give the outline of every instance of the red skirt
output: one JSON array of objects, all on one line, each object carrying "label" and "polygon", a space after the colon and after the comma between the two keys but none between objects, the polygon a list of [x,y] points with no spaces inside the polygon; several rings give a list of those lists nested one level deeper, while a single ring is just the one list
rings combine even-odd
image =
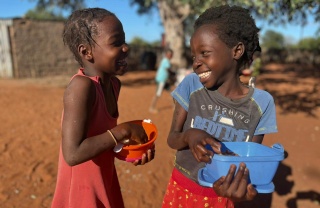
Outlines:
[{"label": "red skirt", "polygon": [[234,208],[234,203],[226,198],[220,197],[214,192],[213,188],[203,187],[193,181],[189,179],[181,173],[175,168],[174,168],[166,191],[162,205],[162,208],[222,208]]}]

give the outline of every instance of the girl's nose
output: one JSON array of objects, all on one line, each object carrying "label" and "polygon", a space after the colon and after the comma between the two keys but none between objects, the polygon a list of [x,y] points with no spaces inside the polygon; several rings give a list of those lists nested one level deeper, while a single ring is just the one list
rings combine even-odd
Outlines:
[{"label": "girl's nose", "polygon": [[201,67],[202,62],[201,64],[201,60],[200,62],[198,57],[194,57],[193,62],[193,68],[195,69],[199,67],[200,65]]},{"label": "girl's nose", "polygon": [[128,53],[130,49],[128,44],[126,43],[124,43],[122,49],[123,52]]}]

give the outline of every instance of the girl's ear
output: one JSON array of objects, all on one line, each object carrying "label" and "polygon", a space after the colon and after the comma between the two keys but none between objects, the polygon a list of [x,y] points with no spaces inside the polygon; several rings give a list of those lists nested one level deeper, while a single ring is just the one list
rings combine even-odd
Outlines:
[{"label": "girl's ear", "polygon": [[85,59],[89,61],[93,58],[92,55],[92,53],[91,48],[83,44],[80,44],[78,47],[78,52],[82,58],[83,59]]},{"label": "girl's ear", "polygon": [[239,60],[241,58],[245,51],[245,47],[243,43],[241,42],[239,42],[235,47],[234,45],[233,51],[233,55],[234,59]]}]

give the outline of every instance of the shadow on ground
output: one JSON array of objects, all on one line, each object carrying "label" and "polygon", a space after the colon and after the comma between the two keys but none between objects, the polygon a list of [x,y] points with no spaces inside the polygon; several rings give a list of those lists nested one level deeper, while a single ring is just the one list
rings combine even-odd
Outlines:
[{"label": "shadow on ground", "polygon": [[128,86],[133,87],[137,86],[150,85],[154,83],[154,78],[146,77],[144,78],[134,79],[130,79],[122,81],[121,82],[123,86]]},{"label": "shadow on ground", "polygon": [[[276,193],[281,196],[287,195],[291,193],[293,188],[295,184],[294,181],[289,180],[290,176],[292,176],[292,168],[280,162],[277,171],[273,180],[275,187],[274,193]],[[287,208],[298,208],[298,201],[304,200],[308,200],[316,204],[320,204],[320,193],[313,190],[307,191],[300,191],[296,193],[296,196],[287,200],[286,203]],[[247,202],[243,202],[236,207],[238,208],[251,208],[255,207],[264,208],[271,208],[272,202],[272,196],[273,192],[268,194],[260,194],[256,197],[254,201]],[[288,152],[285,151],[285,158],[289,157],[288,156]]]},{"label": "shadow on ground", "polygon": [[[312,117],[316,117],[315,112],[316,108],[320,106],[320,69],[315,67],[310,66],[284,65],[268,65],[264,68],[263,72],[259,78],[259,83],[262,88],[269,92],[273,95],[276,105],[279,106],[283,114],[302,112]],[[290,86],[290,89],[282,88],[280,84],[285,82],[286,86]]]},{"label": "shadow on ground", "polygon": [[[277,194],[281,196],[285,195],[290,194],[292,189],[294,185],[294,181],[288,180],[292,174],[292,170],[291,167],[287,166],[282,163],[280,163],[276,174],[273,180],[274,183],[276,188],[275,187],[275,192],[277,192]],[[295,197],[288,199],[286,203],[287,207],[288,208],[298,208],[298,201],[307,200],[317,204],[320,204],[320,193],[315,191],[316,190],[311,190],[307,191],[299,191],[297,192]],[[286,151],[286,157],[288,157],[288,153]],[[315,173],[313,174],[317,174],[319,173]]]}]

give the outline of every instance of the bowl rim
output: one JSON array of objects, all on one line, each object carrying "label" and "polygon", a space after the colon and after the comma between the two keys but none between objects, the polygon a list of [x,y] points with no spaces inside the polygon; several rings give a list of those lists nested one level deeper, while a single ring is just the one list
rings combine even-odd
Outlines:
[{"label": "bowl rim", "polygon": [[139,123],[143,124],[142,123],[148,124],[146,125],[151,125],[154,129],[155,135],[152,139],[147,142],[143,144],[137,145],[124,145],[122,148],[122,149],[129,150],[141,149],[145,147],[151,145],[149,144],[155,143],[153,142],[157,139],[158,133],[158,132],[157,128],[155,124],[151,122],[146,122],[143,120],[131,120],[133,121],[124,122],[126,123],[131,122],[140,124]]}]

